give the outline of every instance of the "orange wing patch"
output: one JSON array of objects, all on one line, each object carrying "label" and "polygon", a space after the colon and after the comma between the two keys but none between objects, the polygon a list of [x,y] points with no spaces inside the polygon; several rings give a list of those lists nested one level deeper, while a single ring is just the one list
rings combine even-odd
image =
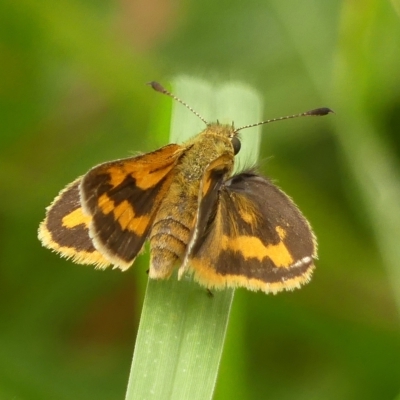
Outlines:
[{"label": "orange wing patch", "polygon": [[70,229],[74,228],[80,225],[84,225],[87,229],[88,228],[92,218],[84,214],[83,213],[81,206],[70,213],[62,217],[62,224],[65,228]]},{"label": "orange wing patch", "polygon": [[129,201],[125,200],[118,205],[106,194],[104,194],[99,198],[98,203],[99,207],[104,214],[107,215],[113,212],[113,219],[118,222],[122,230],[127,230],[139,236],[141,236],[145,233],[146,229],[149,225],[150,221],[150,216],[143,215],[138,217],[134,216],[138,214],[134,209],[133,206]]},{"label": "orange wing patch", "polygon": [[245,260],[254,259],[261,261],[266,258],[269,258],[277,268],[286,268],[294,263],[293,257],[284,242],[285,235],[279,233],[283,231],[281,227],[276,227],[280,240],[277,244],[264,244],[258,237],[252,236],[239,236],[231,237],[223,235],[221,239],[221,245],[223,250],[234,252],[241,248],[241,254]]}]

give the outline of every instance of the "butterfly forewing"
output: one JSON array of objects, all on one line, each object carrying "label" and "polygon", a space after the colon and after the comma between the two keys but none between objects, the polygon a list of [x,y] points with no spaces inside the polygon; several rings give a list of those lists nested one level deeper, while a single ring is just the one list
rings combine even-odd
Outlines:
[{"label": "butterfly forewing", "polygon": [[226,176],[232,171],[233,165],[233,160],[232,155],[228,153],[224,153],[209,164],[205,170],[199,187],[197,212],[195,216],[195,222],[190,237],[182,264],[179,270],[179,278],[187,270],[189,258],[194,251],[193,247],[199,243],[199,239],[204,236],[209,224],[213,219],[215,214],[219,195],[219,190],[224,181]]},{"label": "butterfly forewing", "polygon": [[157,210],[163,198],[168,191],[170,183],[173,177],[173,169],[182,152],[182,146],[171,144],[154,152],[135,157],[102,164],[94,168],[85,175],[80,188],[82,205],[85,213],[91,217],[89,228],[90,236],[96,248],[100,250],[114,265],[122,269],[126,269],[130,266],[141,249],[147,237]]}]

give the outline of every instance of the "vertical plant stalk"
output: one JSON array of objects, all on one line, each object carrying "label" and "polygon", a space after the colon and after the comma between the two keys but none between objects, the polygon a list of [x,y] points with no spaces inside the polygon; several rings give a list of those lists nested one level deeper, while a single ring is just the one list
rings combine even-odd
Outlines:
[{"label": "vertical plant stalk", "polygon": [[399,266],[400,254],[400,227],[400,170],[394,154],[390,146],[379,132],[381,128],[378,120],[374,119],[367,107],[367,99],[375,96],[375,89],[379,85],[371,80],[375,77],[371,64],[364,60],[376,57],[370,44],[370,30],[374,20],[379,15],[376,10],[380,3],[376,0],[370,0],[361,13],[354,3],[344,3],[336,67],[335,88],[347,88],[346,97],[341,93],[337,93],[342,109],[347,111],[348,118],[340,118],[336,120],[337,127],[336,131],[343,154],[347,162],[347,167],[352,173],[356,180],[369,216],[371,225],[392,285],[394,297],[400,312],[400,270]]},{"label": "vertical plant stalk", "polygon": [[[147,399],[212,399],[224,343],[234,293],[233,289],[212,292],[212,296],[189,276],[185,276],[178,282],[176,272],[168,281],[149,279],[146,292],[126,394],[126,400]],[[208,121],[212,122],[217,119],[222,123],[230,123],[234,120],[236,127],[261,120],[260,110],[262,109],[260,99],[254,91],[242,85],[229,84],[217,87],[199,80],[182,77],[175,80],[172,91],[196,110]],[[197,134],[205,128],[204,123],[181,105],[174,101],[171,122],[170,141],[179,143]],[[247,130],[243,144],[239,164],[256,164],[259,147],[259,129]]]}]

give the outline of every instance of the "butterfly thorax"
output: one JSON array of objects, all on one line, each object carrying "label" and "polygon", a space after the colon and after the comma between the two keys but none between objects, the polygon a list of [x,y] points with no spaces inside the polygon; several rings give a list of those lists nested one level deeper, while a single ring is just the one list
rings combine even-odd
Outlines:
[{"label": "butterfly thorax", "polygon": [[175,174],[168,194],[163,201],[158,211],[151,230],[150,241],[151,256],[150,277],[155,278],[164,278],[170,276],[176,264],[182,261],[195,224],[196,214],[201,198],[201,187],[205,185],[208,174],[222,163],[224,167],[223,173],[227,179],[233,170],[234,153],[230,138],[232,134],[232,126],[214,124],[209,126],[198,136],[183,144],[184,151],[175,168]]},{"label": "butterfly thorax", "polygon": [[183,144],[183,146],[187,149],[184,154],[178,167],[178,169],[188,180],[199,182],[203,176],[205,170],[209,164],[223,154],[229,155],[232,159],[232,166],[234,155],[230,137],[232,137],[232,126],[228,125],[212,124],[199,135]]}]

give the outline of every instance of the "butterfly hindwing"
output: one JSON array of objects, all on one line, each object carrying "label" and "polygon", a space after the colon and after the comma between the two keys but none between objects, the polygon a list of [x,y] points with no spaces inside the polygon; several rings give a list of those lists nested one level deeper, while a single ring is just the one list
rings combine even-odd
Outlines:
[{"label": "butterfly hindwing", "polygon": [[40,224],[39,231],[39,238],[46,247],[57,252],[64,257],[71,258],[74,262],[82,264],[93,264],[100,268],[105,268],[111,263],[99,253],[94,246],[89,236],[89,225],[91,221],[91,217],[84,214],[80,202],[80,193],[79,189],[81,181],[80,177],[61,191],[52,204],[48,207],[45,220]]},{"label": "butterfly hindwing", "polygon": [[200,202],[199,213],[209,218],[197,225],[196,239],[192,245],[188,257],[189,268],[193,271],[195,279],[206,286],[218,288],[243,286],[249,289],[275,293],[284,289],[291,290],[309,281],[314,268],[313,259],[316,255],[316,245],[314,236],[308,223],[289,197],[267,179],[252,172],[245,172],[234,176],[221,184],[217,194],[212,194],[216,200],[207,202],[207,194]]},{"label": "butterfly hindwing", "polygon": [[95,247],[109,260],[116,266],[122,269],[126,269],[130,266],[141,249],[147,237],[157,210],[163,198],[168,191],[173,175],[173,170],[184,149],[180,146],[172,143],[154,152],[127,159],[104,163],[92,169],[83,177],[80,189],[82,205],[85,213],[91,217],[89,232]]}]

